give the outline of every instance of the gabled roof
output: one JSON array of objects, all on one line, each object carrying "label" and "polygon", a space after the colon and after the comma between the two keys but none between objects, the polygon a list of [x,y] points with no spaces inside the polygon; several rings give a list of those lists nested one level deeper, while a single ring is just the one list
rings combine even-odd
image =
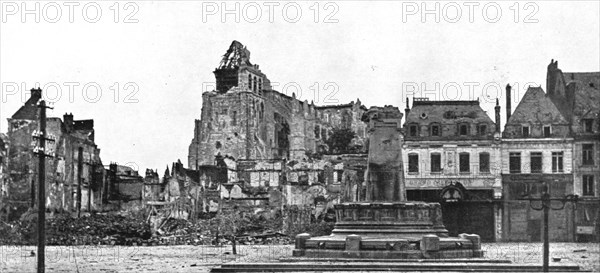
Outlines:
[{"label": "gabled roof", "polygon": [[413,100],[413,106],[406,118],[406,123],[416,123],[424,125],[427,125],[431,123],[452,124],[460,122],[479,123],[485,123],[494,124],[492,120],[480,106],[478,101],[441,101]]},{"label": "gabled roof", "polygon": [[541,87],[529,87],[508,121],[507,124],[518,124],[531,122],[549,124],[567,124],[568,122],[558,108],[544,91]]},{"label": "gabled roof", "polygon": [[41,97],[41,90],[38,96],[37,92],[32,94],[22,107],[13,114],[12,119],[20,119],[33,120],[37,120],[39,115],[39,109],[37,106],[37,104]]}]

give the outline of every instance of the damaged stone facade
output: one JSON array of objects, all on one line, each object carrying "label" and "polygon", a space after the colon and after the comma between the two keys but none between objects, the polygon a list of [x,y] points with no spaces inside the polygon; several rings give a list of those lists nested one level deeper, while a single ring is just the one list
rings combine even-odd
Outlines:
[{"label": "damaged stone facade", "polygon": [[236,160],[243,159],[261,160],[274,159],[301,160],[314,153],[328,150],[324,142],[335,128],[352,128],[357,134],[353,144],[359,147],[364,147],[366,125],[359,120],[366,109],[360,102],[331,106],[316,106],[311,102],[298,100],[293,93],[291,97],[272,89],[268,78],[257,66],[250,63],[250,52],[241,43],[234,41],[225,55],[219,67],[214,71],[217,83],[216,90],[203,93],[201,119],[195,121],[194,137],[189,147],[188,166],[193,169],[201,165],[213,164],[215,155],[230,156]]},{"label": "damaged stone facade", "polygon": [[144,178],[139,175],[138,171],[129,166],[118,165],[117,163],[112,162],[105,171],[105,177],[100,192],[103,199],[102,200],[101,211],[138,210],[143,207],[143,202]]},{"label": "damaged stone facade", "polygon": [[[46,142],[46,151],[54,156],[46,158],[46,208],[48,212],[65,213],[74,213],[96,211],[109,211],[141,209],[143,178],[130,167],[111,163],[106,170],[100,157],[100,151],[95,142],[94,120],[74,120],[73,114],[65,114],[62,119],[54,117],[46,118],[46,129],[48,137],[55,140]],[[28,210],[36,205],[38,176],[37,178],[38,158],[33,152],[38,143],[33,137],[34,132],[39,131],[39,111],[38,104],[42,94],[42,89],[33,89],[27,102],[9,119],[8,135],[3,135],[1,145],[4,149],[0,149],[1,186],[0,203],[1,207],[0,212],[3,220],[17,220]]]},{"label": "damaged stone facade", "polygon": [[[62,120],[58,118],[47,118],[47,134],[56,140],[52,142],[47,142],[46,150],[52,152],[56,156],[46,159],[46,193],[47,197],[46,206],[47,210],[58,212],[74,212],[78,206],[77,198],[79,178],[81,175],[81,195],[80,202],[81,210],[86,210],[98,208],[100,204],[100,190],[103,179],[103,169],[100,157],[100,150],[94,142],[94,135],[93,120],[74,120],[72,114],[65,114]],[[2,201],[2,209],[3,219],[17,219],[21,214],[34,205],[32,200],[36,200],[37,170],[38,161],[33,152],[33,148],[37,145],[32,136],[33,132],[39,129],[39,111],[37,104],[41,97],[41,89],[32,89],[30,98],[8,121],[8,155],[6,159],[8,175],[5,179],[5,195]],[[78,170],[79,160],[79,148],[82,148],[82,169]]]},{"label": "damaged stone facade", "polygon": [[8,140],[8,136],[4,134],[0,133],[0,206],[4,206],[4,200],[8,195],[8,183],[9,181],[7,171],[7,160]]}]

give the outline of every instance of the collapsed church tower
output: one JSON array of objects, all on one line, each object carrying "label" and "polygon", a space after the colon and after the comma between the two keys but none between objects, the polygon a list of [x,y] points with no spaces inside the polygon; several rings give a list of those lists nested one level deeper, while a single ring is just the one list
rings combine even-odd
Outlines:
[{"label": "collapsed church tower", "polygon": [[201,119],[195,121],[194,137],[189,147],[188,168],[195,169],[202,165],[214,165],[215,156],[220,155],[234,159],[255,160],[278,159],[303,160],[307,155],[328,149],[325,143],[334,128],[349,128],[357,134],[352,144],[360,149],[364,148],[366,136],[366,125],[359,119],[367,109],[359,100],[346,104],[326,106],[318,106],[304,98],[298,97],[294,94],[284,94],[272,89],[270,81],[257,65],[251,63],[249,50],[238,41],[233,41],[214,72],[216,80],[216,90],[203,93],[202,102]]}]

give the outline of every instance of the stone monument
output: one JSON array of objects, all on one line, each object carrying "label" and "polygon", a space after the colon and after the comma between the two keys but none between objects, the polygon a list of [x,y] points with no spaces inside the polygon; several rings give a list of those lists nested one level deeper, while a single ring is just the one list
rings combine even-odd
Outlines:
[{"label": "stone monument", "polygon": [[357,202],[343,203],[335,205],[337,221],[331,236],[312,237],[308,234],[299,234],[296,239],[293,255],[297,257],[318,258],[356,258],[385,259],[470,258],[483,256],[479,235],[463,234],[458,237],[449,237],[442,221],[441,205],[437,203],[407,201],[404,181],[401,148],[402,142],[401,121],[402,115],[397,107],[386,106],[384,107],[373,107],[363,115],[363,121],[369,123],[369,147],[367,177],[367,190],[365,202]]}]

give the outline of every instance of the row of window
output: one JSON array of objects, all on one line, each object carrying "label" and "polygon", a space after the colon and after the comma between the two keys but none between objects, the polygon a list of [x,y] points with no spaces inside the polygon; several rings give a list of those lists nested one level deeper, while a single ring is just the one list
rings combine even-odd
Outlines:
[{"label": "row of window", "polygon": [[[593,119],[583,119],[582,122],[582,128],[584,133],[593,133]],[[521,128],[521,132],[523,137],[530,137],[531,135],[531,129],[529,125],[523,125]],[[552,135],[552,129],[551,125],[544,125],[543,128],[543,137],[551,137]]]},{"label": "row of window", "polygon": [[[542,152],[530,152],[530,173],[542,173],[543,167],[543,159]],[[509,173],[522,173],[521,152],[509,152]],[[564,163],[563,165],[564,152],[552,152],[552,173],[560,173],[564,172]]]},{"label": "row of window", "polygon": [[[470,173],[471,171],[470,154],[466,152],[462,153],[459,153],[459,172],[464,173]],[[479,154],[479,173],[490,173],[490,154],[488,153],[484,152]],[[441,166],[441,153],[430,153],[430,164],[432,173],[441,173],[443,170]],[[408,154],[408,173],[414,174],[419,173],[419,155],[414,153]]]},{"label": "row of window", "polygon": [[[530,152],[530,173],[542,173],[543,169],[543,156],[542,152]],[[582,144],[582,165],[594,165],[594,144]],[[521,173],[521,152],[509,152],[509,173]],[[563,172],[563,152],[552,152],[552,173],[558,173]]]},{"label": "row of window", "polygon": [[[471,127],[469,123],[457,123],[457,135],[464,136],[471,135]],[[428,126],[428,136],[442,136],[442,128],[441,124],[437,123],[433,123]],[[420,136],[420,128],[418,124],[408,124],[408,132],[409,136],[414,137]],[[488,132],[488,124],[478,124],[476,127],[476,135],[485,136]]]},{"label": "row of window", "polygon": [[[543,127],[543,137],[551,137],[552,133],[552,129],[550,125],[546,125],[544,126]],[[526,125],[521,127],[522,137],[530,137],[530,126],[528,125]]]}]

